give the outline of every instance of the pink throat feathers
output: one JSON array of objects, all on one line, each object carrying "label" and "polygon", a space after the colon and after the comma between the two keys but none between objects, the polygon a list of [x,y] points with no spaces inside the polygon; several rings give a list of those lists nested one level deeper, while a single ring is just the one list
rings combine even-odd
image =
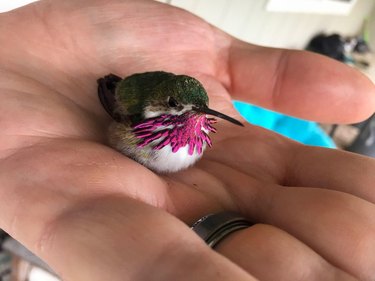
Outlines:
[{"label": "pink throat feathers", "polygon": [[164,114],[157,117],[147,119],[138,124],[133,125],[133,132],[140,141],[137,147],[143,147],[155,141],[159,141],[153,147],[154,150],[159,150],[170,144],[173,153],[176,153],[179,149],[188,145],[188,154],[192,156],[195,150],[200,155],[203,151],[203,145],[206,144],[211,147],[212,143],[208,134],[210,132],[216,133],[216,129],[211,125],[217,122],[215,118],[207,118],[205,115],[188,112],[186,112],[180,115]]}]

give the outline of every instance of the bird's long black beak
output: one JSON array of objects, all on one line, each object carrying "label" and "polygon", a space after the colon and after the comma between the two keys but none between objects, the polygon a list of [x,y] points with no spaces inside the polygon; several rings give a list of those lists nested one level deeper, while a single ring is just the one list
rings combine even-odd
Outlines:
[{"label": "bird's long black beak", "polygon": [[216,116],[217,117],[228,121],[239,126],[244,126],[241,122],[231,117],[219,112],[214,110],[207,107],[194,107],[193,110],[210,115]]}]

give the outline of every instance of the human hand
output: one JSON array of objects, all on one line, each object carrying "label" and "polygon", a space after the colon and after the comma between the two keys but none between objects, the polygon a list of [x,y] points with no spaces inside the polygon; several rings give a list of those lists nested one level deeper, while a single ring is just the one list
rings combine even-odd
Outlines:
[{"label": "human hand", "polygon": [[[0,160],[2,210],[0,226],[44,259],[66,280],[252,280],[256,278],[263,280],[352,280],[348,274],[369,281],[375,274],[375,223],[374,160],[339,151],[302,146],[263,129],[249,125],[242,129],[221,121],[218,125],[218,132],[213,138],[213,146],[193,168],[166,176],[159,176],[104,145],[106,129],[110,121],[97,98],[96,79],[110,72],[123,76],[150,70],[162,70],[194,76],[202,82],[210,95],[210,107],[232,116],[236,114],[231,104],[232,97],[297,116],[327,122],[355,122],[374,112],[375,100],[373,85],[357,72],[341,64],[310,53],[264,48],[239,42],[186,12],[151,1],[70,0],[66,1],[44,1],[0,16],[0,63],[1,123]],[[203,215],[223,210],[236,210],[258,225],[236,232],[219,244],[216,252],[209,249],[183,222],[190,224]]]}]

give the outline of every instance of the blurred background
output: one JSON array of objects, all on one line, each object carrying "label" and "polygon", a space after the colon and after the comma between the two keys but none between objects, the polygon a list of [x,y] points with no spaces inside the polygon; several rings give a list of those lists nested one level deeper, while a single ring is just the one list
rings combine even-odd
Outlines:
[{"label": "blurred background", "polygon": [[[207,21],[232,35],[242,40],[255,44],[274,47],[298,49],[305,49],[325,55],[356,68],[375,82],[375,1],[371,0],[160,0],[158,1],[185,9],[201,17]],[[358,124],[343,125],[333,124],[318,124],[314,122],[295,118],[238,101],[234,101],[234,105],[239,111],[250,123],[261,126],[308,145],[322,146],[334,149],[343,149],[375,158],[375,115]],[[54,281],[59,280],[50,268],[16,241],[0,231],[0,281]],[[38,0],[0,0],[0,13],[9,11]]]}]

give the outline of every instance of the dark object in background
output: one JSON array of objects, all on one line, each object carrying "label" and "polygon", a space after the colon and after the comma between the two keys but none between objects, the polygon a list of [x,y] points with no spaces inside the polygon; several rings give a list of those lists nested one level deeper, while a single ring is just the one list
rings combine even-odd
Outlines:
[{"label": "dark object in background", "polygon": [[7,233],[0,229],[0,252],[2,249],[2,245],[4,240],[8,235]]},{"label": "dark object in background", "polygon": [[345,60],[344,51],[344,41],[341,37],[340,35],[336,34],[328,35],[322,34],[318,34],[311,39],[306,48],[306,50],[307,50],[321,54],[343,62]]},{"label": "dark object in background", "polygon": [[353,51],[357,53],[362,54],[369,53],[370,51],[369,45],[367,43],[363,38],[358,37],[357,40],[356,45],[355,43],[354,49]]},{"label": "dark object in background", "polygon": [[8,234],[0,229],[0,281],[9,281],[13,279],[11,279],[12,269],[12,260],[11,255],[4,250],[3,249],[3,243],[7,236],[8,238]]},{"label": "dark object in background", "polygon": [[353,55],[366,55],[371,51],[368,44],[365,39],[361,36],[354,36],[344,37],[338,34],[327,35],[322,33],[313,37],[307,45],[306,50],[321,54],[350,65],[355,66],[361,69],[369,68],[370,64],[365,57],[358,57]]},{"label": "dark object in background", "polygon": [[357,137],[350,146],[345,149],[352,152],[358,153],[372,157],[375,157],[375,113],[372,117],[361,123],[361,129],[359,134]]}]

